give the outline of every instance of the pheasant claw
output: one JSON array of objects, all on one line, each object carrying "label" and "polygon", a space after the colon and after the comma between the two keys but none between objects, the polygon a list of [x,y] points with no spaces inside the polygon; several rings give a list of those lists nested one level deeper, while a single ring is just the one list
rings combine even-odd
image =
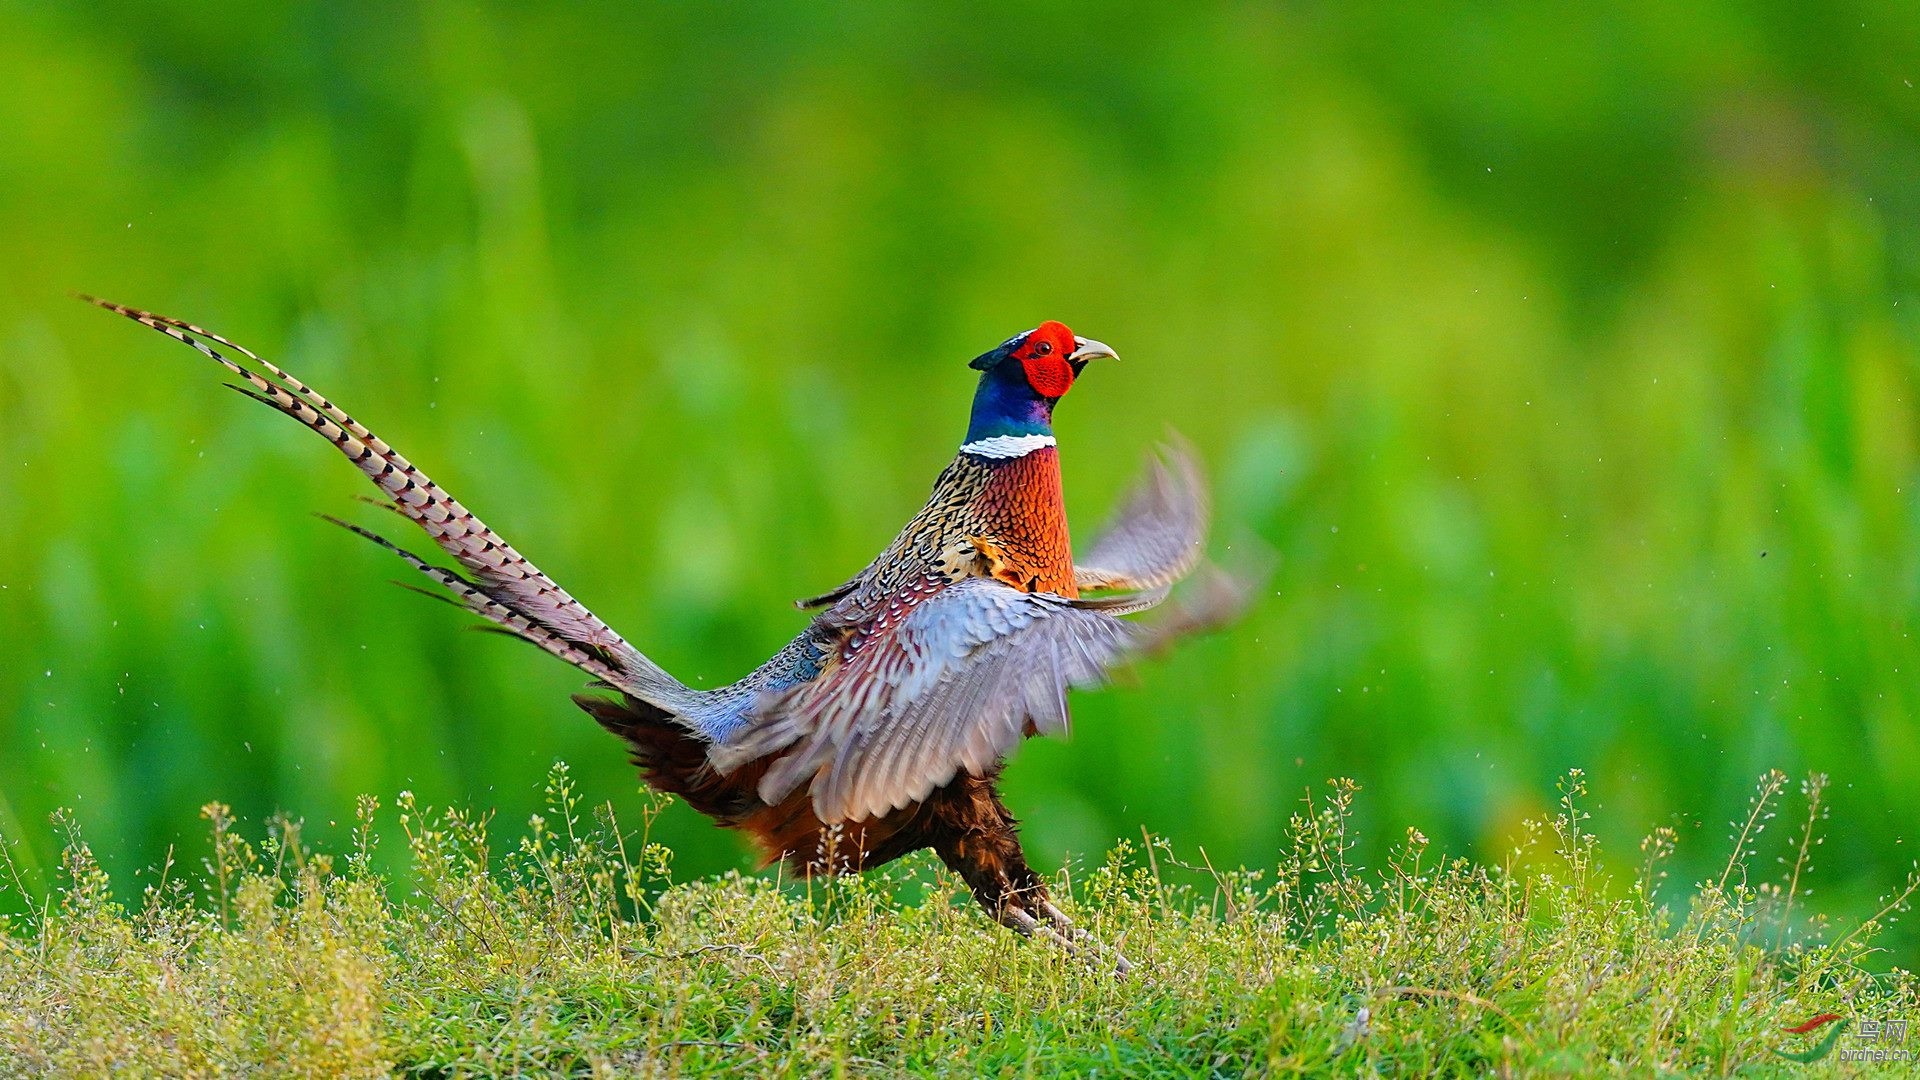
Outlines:
[{"label": "pheasant claw", "polygon": [[1075,944],[1084,943],[1096,952],[1110,956],[1114,963],[1114,974],[1124,979],[1131,971],[1133,965],[1121,952],[1104,944],[1087,931],[1078,927],[1050,900],[1041,902],[1041,909],[1057,933],[1061,933]]}]

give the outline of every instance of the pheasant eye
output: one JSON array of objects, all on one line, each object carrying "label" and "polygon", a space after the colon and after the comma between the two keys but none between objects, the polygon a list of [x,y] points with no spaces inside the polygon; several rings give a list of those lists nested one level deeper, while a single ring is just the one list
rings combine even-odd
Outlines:
[{"label": "pheasant eye", "polygon": [[1048,355],[1052,352],[1053,348],[1052,344],[1047,341],[1042,341],[1037,344],[1035,351],[1035,356],[1044,356]]}]

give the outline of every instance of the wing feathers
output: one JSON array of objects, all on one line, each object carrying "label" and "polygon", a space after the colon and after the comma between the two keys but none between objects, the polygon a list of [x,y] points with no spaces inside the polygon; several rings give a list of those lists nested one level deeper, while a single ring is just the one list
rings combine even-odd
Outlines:
[{"label": "wing feathers", "polygon": [[1076,583],[1082,590],[1142,590],[1169,586],[1189,573],[1202,558],[1210,512],[1204,479],[1190,447],[1177,438],[1161,448],[1158,457],[1150,460],[1121,506],[1075,570]]},{"label": "wing feathers", "polygon": [[970,579],[931,594],[908,611],[889,632],[866,639],[840,669],[817,681],[767,696],[754,708],[755,720],[739,744],[714,755],[718,767],[787,750],[760,781],[761,799],[774,804],[810,778],[815,813],[824,821],[858,820],[918,802],[962,768],[983,774],[1032,727],[1047,733],[1067,727],[1066,688],[1100,684],[1107,670],[1148,637],[1142,628],[1114,617],[1101,600],[1085,604],[1055,595],[1021,592],[991,579]]}]

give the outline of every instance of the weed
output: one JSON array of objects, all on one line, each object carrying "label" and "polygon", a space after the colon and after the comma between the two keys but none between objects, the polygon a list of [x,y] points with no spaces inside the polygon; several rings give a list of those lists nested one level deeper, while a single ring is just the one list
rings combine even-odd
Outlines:
[{"label": "weed", "polygon": [[[1272,869],[1222,869],[1153,835],[1057,877],[1064,905],[1094,934],[1135,960],[1133,977],[1006,933],[970,908],[960,883],[924,856],[870,875],[797,883],[738,875],[673,883],[670,852],[649,839],[661,799],[629,830],[606,805],[586,809],[563,764],[550,773],[545,810],[510,844],[498,844],[488,815],[424,807],[402,791],[390,819],[407,844],[407,871],[385,880],[371,866],[383,825],[375,799],[359,800],[350,853],[338,861],[305,845],[298,822],[275,818],[253,843],[219,803],[206,807],[212,842],[197,882],[183,883],[169,863],[130,911],[67,818],[61,882],[0,940],[0,1069],[10,1073],[269,1071],[305,1075],[668,1074],[1024,1074],[1062,1071],[1181,1075],[1294,1071],[1416,1076],[1734,1071],[1801,1048],[1781,1029],[1819,1014],[1902,1017],[1914,1011],[1917,984],[1905,971],[1872,972],[1874,934],[1920,890],[1918,877],[1869,920],[1828,941],[1821,921],[1793,921],[1818,845],[1826,777],[1804,782],[1805,822],[1782,856],[1780,881],[1755,881],[1750,868],[1789,785],[1781,773],[1763,776],[1722,871],[1678,912],[1656,900],[1677,836],[1656,829],[1633,881],[1616,883],[1596,855],[1578,771],[1564,780],[1558,812],[1497,867],[1441,855],[1414,829],[1376,872],[1353,861],[1355,784],[1338,780],[1291,818],[1286,848]],[[25,891],[0,843],[0,883]]]}]

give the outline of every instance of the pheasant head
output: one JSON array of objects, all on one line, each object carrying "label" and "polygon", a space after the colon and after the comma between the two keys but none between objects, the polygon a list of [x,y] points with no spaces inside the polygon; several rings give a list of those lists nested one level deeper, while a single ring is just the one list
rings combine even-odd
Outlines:
[{"label": "pheasant head", "polygon": [[1096,358],[1117,358],[1112,349],[1099,341],[1077,336],[1061,322],[1050,321],[1017,335],[972,361],[970,366],[982,372],[973,405],[966,443],[973,444],[991,439],[1050,436],[1052,412],[1058,401],[1066,394],[1087,363]]}]

